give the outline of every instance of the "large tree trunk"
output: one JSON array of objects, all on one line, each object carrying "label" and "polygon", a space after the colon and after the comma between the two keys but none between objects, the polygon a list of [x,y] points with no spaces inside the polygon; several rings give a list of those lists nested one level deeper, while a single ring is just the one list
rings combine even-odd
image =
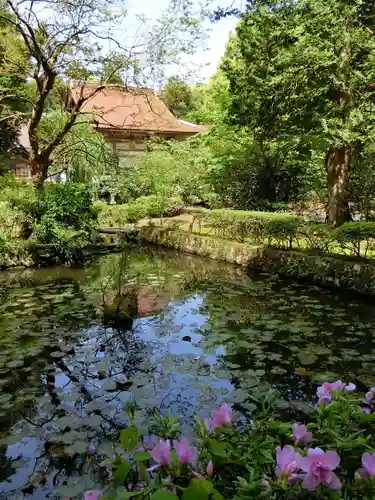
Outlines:
[{"label": "large tree trunk", "polygon": [[38,192],[38,193],[43,194],[44,190],[44,184],[47,178],[48,167],[48,163],[46,164],[35,159],[31,159],[29,163],[32,181]]},{"label": "large tree trunk", "polygon": [[338,226],[350,220],[350,213],[348,199],[349,173],[351,154],[351,148],[349,145],[331,149],[328,153],[326,158],[326,162],[328,189],[328,207],[327,220],[331,225]]}]

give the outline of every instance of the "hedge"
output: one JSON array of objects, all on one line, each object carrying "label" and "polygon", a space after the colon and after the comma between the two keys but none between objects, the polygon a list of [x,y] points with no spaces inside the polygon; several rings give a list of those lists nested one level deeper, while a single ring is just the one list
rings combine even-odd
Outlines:
[{"label": "hedge", "polygon": [[139,197],[133,203],[120,205],[108,205],[104,203],[98,203],[95,205],[98,211],[98,222],[101,227],[121,227],[128,223],[134,223],[146,217],[160,217],[162,216],[169,217],[177,215],[184,211],[184,205],[179,197],[170,198],[156,195]]},{"label": "hedge", "polygon": [[349,222],[337,228],[332,228],[326,224],[309,221],[303,217],[291,214],[268,212],[252,212],[229,210],[210,210],[194,207],[186,210],[193,216],[193,221],[190,226],[191,231],[195,223],[201,232],[203,227],[208,228],[208,233],[212,232],[222,238],[243,242],[247,240],[255,243],[283,249],[296,247],[336,255],[340,253],[347,255],[366,258],[370,249],[375,248],[375,222]]},{"label": "hedge", "polygon": [[250,239],[254,242],[259,243],[266,243],[271,246],[292,248],[293,242],[297,237],[298,233],[298,228],[306,222],[303,217],[284,213],[240,211],[220,209],[216,210],[209,210],[198,208],[192,208],[187,210],[193,217],[193,225],[196,221],[199,227],[202,228],[202,223],[208,225],[215,231],[218,236],[231,239],[242,242],[246,239]]}]

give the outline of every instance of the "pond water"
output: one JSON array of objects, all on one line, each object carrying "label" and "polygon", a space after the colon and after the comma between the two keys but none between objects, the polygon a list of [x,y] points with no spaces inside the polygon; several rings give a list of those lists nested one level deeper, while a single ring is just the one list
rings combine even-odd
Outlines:
[{"label": "pond water", "polygon": [[156,409],[182,416],[184,434],[189,436],[194,413],[206,418],[213,406],[225,400],[232,405],[239,420],[248,417],[253,407],[252,398],[259,391],[271,386],[280,390],[280,404],[293,400],[295,409],[313,400],[317,384],[322,380],[342,379],[355,382],[362,388],[375,385],[373,340],[375,325],[375,306],[362,299],[312,287],[282,282],[271,276],[252,278],[241,268],[181,254],[147,249],[132,249],[125,253],[104,256],[88,268],[62,268],[0,272],[0,499],[82,498],[82,492],[106,482],[106,469],[99,464],[112,453],[111,443],[117,440],[119,430],[128,424],[125,409],[127,401],[136,401],[139,407],[136,413],[137,423],[148,422]]}]

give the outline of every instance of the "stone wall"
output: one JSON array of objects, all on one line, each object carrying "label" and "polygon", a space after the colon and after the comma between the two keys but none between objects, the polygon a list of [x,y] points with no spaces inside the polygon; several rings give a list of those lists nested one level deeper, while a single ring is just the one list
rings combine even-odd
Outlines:
[{"label": "stone wall", "polygon": [[258,254],[251,264],[257,271],[274,273],[286,278],[296,280],[304,280],[322,286],[347,290],[370,295],[375,295],[375,263],[368,260],[364,260],[334,257],[298,251],[288,251],[269,248],[263,248]]},{"label": "stone wall", "polygon": [[139,238],[144,241],[151,243],[202,256],[217,260],[243,265],[248,265],[257,255],[259,247],[255,246],[253,247],[244,244],[207,236],[203,236],[183,231],[163,229],[152,227],[141,227],[139,233]]},{"label": "stone wall", "polygon": [[138,237],[143,241],[226,262],[248,266],[252,272],[263,272],[276,274],[281,277],[298,281],[302,280],[322,286],[344,290],[348,290],[369,295],[375,295],[375,263],[364,260],[334,257],[298,251],[281,250],[274,248],[254,246],[222,239],[174,230],[163,229],[155,227],[144,227],[140,229]]}]

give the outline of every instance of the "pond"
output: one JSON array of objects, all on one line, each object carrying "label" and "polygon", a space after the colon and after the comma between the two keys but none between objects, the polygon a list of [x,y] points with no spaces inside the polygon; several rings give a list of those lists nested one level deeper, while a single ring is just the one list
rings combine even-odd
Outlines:
[{"label": "pond", "polygon": [[375,385],[373,339],[375,324],[375,306],[363,299],[303,285],[284,283],[272,276],[251,277],[241,268],[195,257],[160,250],[131,248],[128,252],[101,257],[88,268],[62,268],[8,271],[0,274],[0,498],[60,499],[81,498],[83,491],[99,486],[106,481],[107,471],[100,463],[113,453],[111,443],[117,440],[119,430],[127,425],[125,407],[131,400],[137,403],[136,419],[138,423],[150,422],[156,409],[183,417],[183,434],[189,436],[194,414],[206,417],[214,406],[225,400],[232,405],[239,420],[248,418],[253,407],[252,399],[260,391],[272,386],[280,390],[280,406],[292,401],[295,409],[314,400],[317,383],[338,378],[357,383],[360,388]]}]

